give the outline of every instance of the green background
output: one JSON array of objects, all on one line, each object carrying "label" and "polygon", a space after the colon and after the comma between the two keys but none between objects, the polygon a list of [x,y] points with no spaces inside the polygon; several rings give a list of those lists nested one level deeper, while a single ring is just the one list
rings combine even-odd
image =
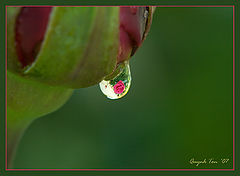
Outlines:
[{"label": "green background", "polygon": [[[175,168],[232,168],[232,114],[232,96],[233,38],[232,29],[233,23],[232,8],[182,8],[158,7],[154,16],[152,27],[146,40],[131,60],[132,85],[128,94],[120,100],[108,100],[101,92],[98,86],[77,90],[68,102],[59,110],[35,121],[27,131],[20,144],[17,154],[14,168],[53,168],[57,169],[104,168],[155,168],[160,169]],[[208,164],[197,167],[188,163],[191,158],[198,160],[212,158],[220,162],[221,157],[231,159],[227,164]]]}]

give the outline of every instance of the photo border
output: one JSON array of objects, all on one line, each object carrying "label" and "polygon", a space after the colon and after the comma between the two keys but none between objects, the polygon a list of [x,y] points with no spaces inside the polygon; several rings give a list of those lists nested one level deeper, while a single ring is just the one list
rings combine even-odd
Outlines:
[{"label": "photo border", "polygon": [[[233,168],[231,169],[11,169],[7,168],[7,7],[14,7],[25,6],[32,7],[30,6],[47,7],[62,6],[69,7],[94,7],[99,6],[101,5],[82,5],[84,6],[78,5],[5,5],[5,171],[235,171],[235,131],[235,98],[235,93],[236,95],[235,88],[235,5],[153,5],[151,6],[160,7],[191,7],[189,8],[196,7],[232,7],[233,9],[233,74],[233,125]],[[132,6],[130,5],[115,5],[121,7],[128,6]],[[147,6],[148,5],[133,5],[137,7]],[[102,4],[101,7],[105,7],[107,6]],[[110,5],[106,7],[114,6]]]}]

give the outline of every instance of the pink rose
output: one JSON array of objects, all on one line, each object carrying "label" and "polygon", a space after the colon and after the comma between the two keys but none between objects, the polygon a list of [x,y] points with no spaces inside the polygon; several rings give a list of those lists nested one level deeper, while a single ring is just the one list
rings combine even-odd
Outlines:
[{"label": "pink rose", "polygon": [[124,90],[125,89],[125,85],[124,85],[123,81],[120,80],[119,82],[115,84],[113,88],[114,88],[114,92],[117,94],[121,94]]}]

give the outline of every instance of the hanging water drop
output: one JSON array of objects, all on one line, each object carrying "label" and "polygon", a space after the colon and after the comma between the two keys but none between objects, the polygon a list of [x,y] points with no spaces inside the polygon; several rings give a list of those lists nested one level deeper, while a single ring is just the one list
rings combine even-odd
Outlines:
[{"label": "hanging water drop", "polygon": [[113,74],[105,78],[105,80],[101,81],[99,84],[101,91],[110,99],[118,99],[126,95],[130,87],[131,81],[131,75],[130,70],[129,61],[125,61],[125,62],[119,64]]}]

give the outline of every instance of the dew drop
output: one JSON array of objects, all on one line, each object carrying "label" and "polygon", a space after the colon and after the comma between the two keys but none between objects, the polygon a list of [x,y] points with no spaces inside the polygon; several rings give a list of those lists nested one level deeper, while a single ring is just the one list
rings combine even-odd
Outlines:
[{"label": "dew drop", "polygon": [[131,81],[131,75],[130,70],[129,61],[122,62],[124,63],[119,64],[117,70],[120,72],[112,78],[106,80],[102,80],[99,84],[101,90],[103,94],[107,96],[110,99],[117,99],[121,98],[126,95],[130,87]]}]

